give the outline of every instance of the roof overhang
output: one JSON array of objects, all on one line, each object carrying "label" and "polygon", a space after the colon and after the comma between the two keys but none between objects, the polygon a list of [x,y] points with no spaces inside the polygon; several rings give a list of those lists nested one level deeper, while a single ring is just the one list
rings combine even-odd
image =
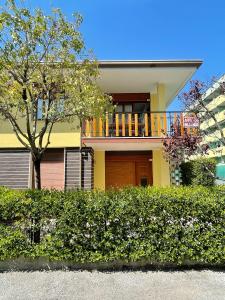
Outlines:
[{"label": "roof overhang", "polygon": [[202,64],[201,60],[141,60],[136,61],[100,61],[99,64],[100,76],[98,83],[103,90],[107,93],[149,93],[153,94],[157,93],[157,88],[159,84],[163,84],[165,87],[165,101],[168,105],[173,100],[186,83],[193,75],[197,69]]}]

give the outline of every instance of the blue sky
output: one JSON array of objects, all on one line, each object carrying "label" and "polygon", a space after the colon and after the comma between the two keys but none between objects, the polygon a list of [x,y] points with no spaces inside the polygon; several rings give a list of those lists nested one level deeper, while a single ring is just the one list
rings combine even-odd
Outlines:
[{"label": "blue sky", "polygon": [[[225,73],[225,0],[190,0],[186,1],[176,0],[27,0],[30,7],[41,7],[47,11],[52,7],[60,7],[66,15],[71,16],[72,12],[76,11],[81,13],[84,19],[81,29],[88,49],[92,48],[98,59],[198,59],[205,61],[194,77],[208,82],[212,76],[219,76]],[[178,108],[177,100],[169,108],[174,109]]]}]

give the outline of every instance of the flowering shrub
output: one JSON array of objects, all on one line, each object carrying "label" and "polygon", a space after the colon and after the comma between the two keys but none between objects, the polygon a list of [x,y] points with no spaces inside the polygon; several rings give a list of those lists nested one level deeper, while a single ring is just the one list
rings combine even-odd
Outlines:
[{"label": "flowering shrub", "polygon": [[[106,192],[94,191],[73,191],[69,192],[47,191],[27,191],[21,192],[0,188],[0,260],[21,256],[30,257],[47,257],[53,260],[71,260],[75,262],[101,262],[118,260],[129,261],[146,260],[150,262],[172,262],[181,264],[187,261],[192,261],[198,263],[225,263],[225,247],[224,243],[225,229],[225,188],[221,187],[204,188],[200,187],[158,188],[129,188],[122,190],[114,190]],[[41,240],[39,244],[32,244],[30,237],[34,218],[38,219],[41,232]]]}]

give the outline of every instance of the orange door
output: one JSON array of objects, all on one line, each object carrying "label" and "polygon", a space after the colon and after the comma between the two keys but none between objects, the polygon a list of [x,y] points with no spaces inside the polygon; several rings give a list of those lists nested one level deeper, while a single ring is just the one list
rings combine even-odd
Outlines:
[{"label": "orange door", "polygon": [[136,168],[136,185],[143,186],[152,185],[152,171],[151,173],[152,167],[151,162],[147,161],[143,162],[136,162],[135,166]]},{"label": "orange door", "polygon": [[134,186],[142,185],[143,186],[152,185],[152,163],[150,162],[152,155],[151,151],[145,152],[147,151],[128,151],[124,152],[106,152],[105,174],[106,182],[106,189],[114,187],[123,187],[131,185]]},{"label": "orange door", "polygon": [[64,188],[64,150],[62,149],[49,149],[44,155],[41,164],[41,186],[42,188],[63,190]]},{"label": "orange door", "polygon": [[135,185],[136,181],[135,176],[135,163],[131,161],[122,161],[124,162],[116,161],[109,161],[107,162],[106,163],[106,186],[107,188],[114,187],[121,187],[131,185]]}]

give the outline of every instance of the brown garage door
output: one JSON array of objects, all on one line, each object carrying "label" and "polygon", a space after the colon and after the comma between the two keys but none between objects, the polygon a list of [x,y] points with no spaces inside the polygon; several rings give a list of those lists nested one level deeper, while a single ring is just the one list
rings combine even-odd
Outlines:
[{"label": "brown garage door", "polygon": [[44,156],[41,163],[41,184],[42,188],[63,190],[64,188],[64,180],[65,176],[64,175],[64,149],[49,149],[44,155]]},{"label": "brown garage door", "polygon": [[143,185],[141,186],[152,185],[152,165],[151,158],[152,160],[152,155],[151,151],[145,152],[147,151],[139,152],[130,151],[128,152],[106,152],[106,164],[105,168],[106,182],[106,188],[117,187],[122,187],[131,185],[134,186]]}]

